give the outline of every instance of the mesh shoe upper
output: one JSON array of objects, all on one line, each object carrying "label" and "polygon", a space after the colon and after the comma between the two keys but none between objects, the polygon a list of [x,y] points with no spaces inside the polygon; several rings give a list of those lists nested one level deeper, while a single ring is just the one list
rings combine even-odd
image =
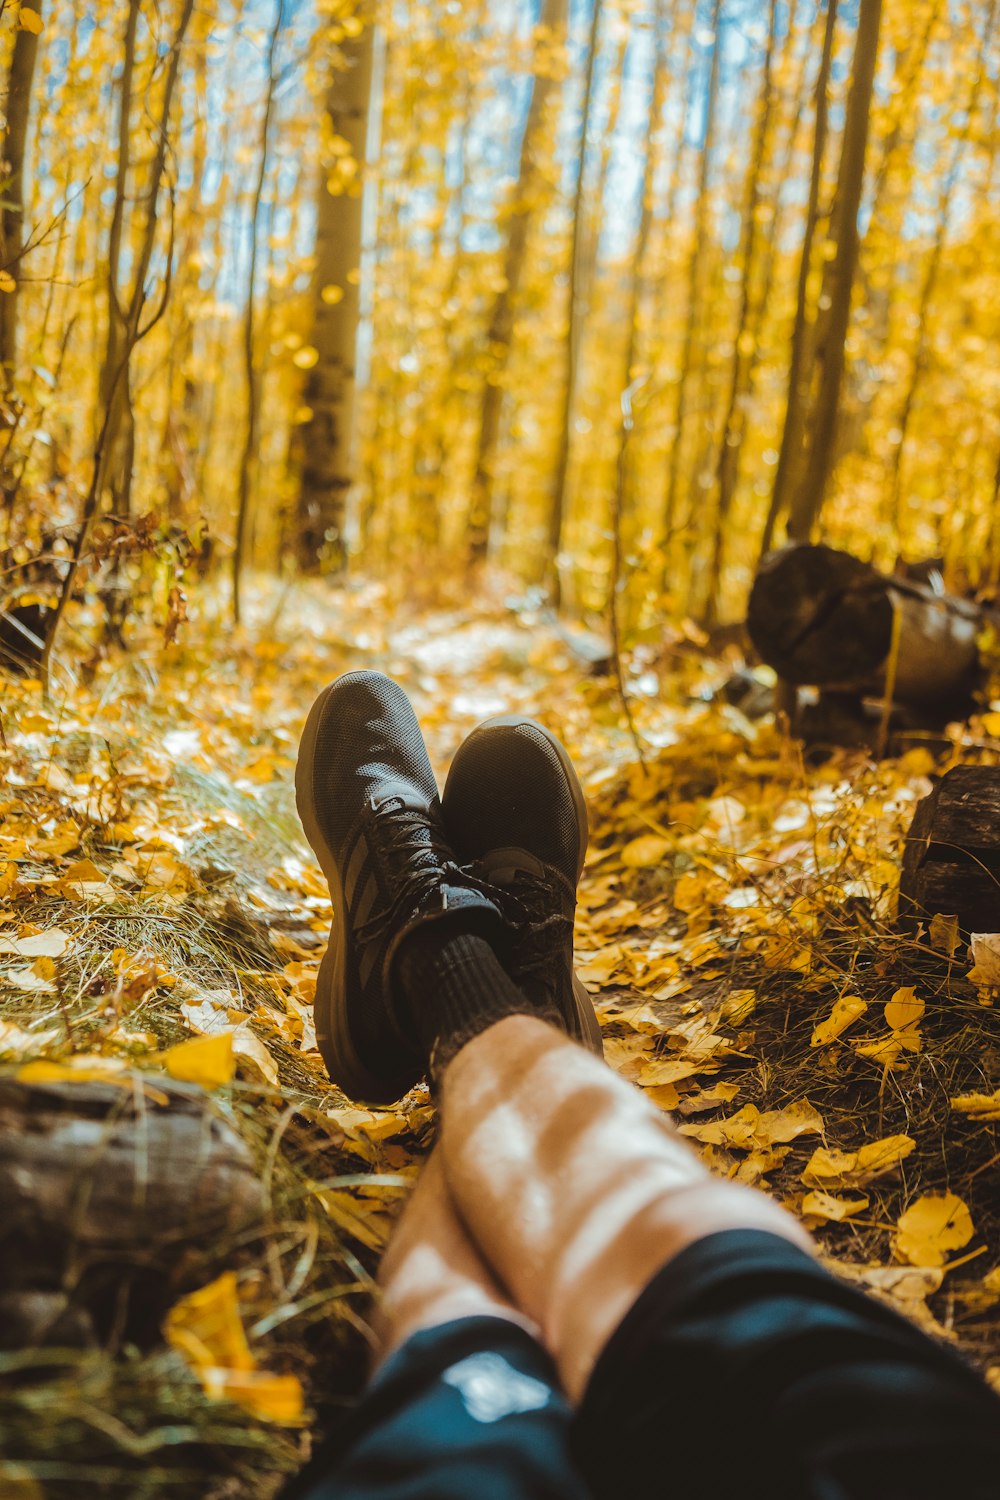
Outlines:
[{"label": "mesh shoe upper", "polygon": [[499,913],[473,881],[461,872],[445,839],[436,785],[417,720],[403,690],[383,675],[366,671],[346,674],[329,687],[313,707],[303,737],[296,773],[297,806],[307,835],[328,880],[334,907],[334,926],[317,985],[315,1012],[318,1043],[332,1078],[354,1097],[382,1103],[399,1098],[423,1074],[425,1060],[402,1022],[392,997],[392,959],[401,940],[418,922],[458,918],[466,930],[492,932],[500,927]]},{"label": "mesh shoe upper", "polygon": [[447,835],[459,858],[473,862],[477,872],[498,889],[496,898],[513,933],[508,971],[541,1012],[557,1011],[568,1032],[600,1052],[600,1034],[588,996],[572,972],[572,939],[577,883],[583,866],[588,834],[586,809],[580,785],[565,749],[542,726],[521,717],[506,716],[487,721],[472,732],[455,756],[444,791],[443,806]]}]

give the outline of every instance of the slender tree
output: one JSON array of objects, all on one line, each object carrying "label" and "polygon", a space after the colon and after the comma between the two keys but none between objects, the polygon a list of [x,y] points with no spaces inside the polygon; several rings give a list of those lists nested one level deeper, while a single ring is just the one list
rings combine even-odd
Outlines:
[{"label": "slender tree", "polygon": [[585,73],[576,182],[573,207],[568,304],[569,323],[566,344],[566,364],[557,456],[551,487],[546,561],[550,597],[557,606],[561,600],[558,564],[567,507],[567,484],[572,444],[572,425],[579,370],[581,341],[587,306],[584,242],[586,166],[603,0],[593,0]]},{"label": "slender tree", "polygon": [[374,25],[370,18],[359,16],[365,23],[356,34],[342,41],[332,63],[326,105],[325,157],[318,186],[315,267],[312,284],[312,346],[317,357],[305,383],[304,402],[312,414],[301,430],[302,464],[298,500],[297,550],[299,566],[308,573],[324,569],[339,573],[346,564],[345,519],[347,497],[354,481],[357,338],[360,318],[360,279],[363,214],[363,181],[373,76]]},{"label": "slender tree", "polygon": [[[742,280],[739,312],[731,362],[728,394],[716,469],[717,505],[707,588],[706,616],[710,624],[717,620],[726,530],[736,487],[745,402],[749,386],[756,340],[752,324],[752,301],[758,233],[758,213],[765,170],[774,100],[773,69],[777,30],[777,0],[770,0],[768,29],[756,123],[747,172],[739,254]],[[794,5],[789,21],[790,32],[794,27]]]},{"label": "slender tree", "polygon": [[697,193],[694,214],[694,226],[687,270],[687,309],[680,364],[676,385],[676,392],[662,529],[663,566],[662,585],[667,588],[670,571],[670,543],[676,516],[678,491],[696,339],[701,307],[701,291],[708,240],[709,182],[714,150],[721,61],[721,0],[713,0],[710,28],[712,36]]},{"label": "slender tree", "polygon": [[[123,258],[123,240],[130,203],[129,183],[132,170],[132,114],[136,61],[136,36],[142,0],[129,0],[123,36],[123,60],[119,91],[118,145],[114,205],[109,239],[107,276],[108,324],[101,379],[100,403],[107,416],[101,448],[99,491],[110,490],[114,509],[120,514],[129,514],[135,447],[131,360],[135,349],[163,316],[170,293],[173,253],[173,210],[162,292],[157,306],[143,321],[147,300],[147,284],[157,235],[159,199],[166,172],[170,144],[169,135],[172,105],[179,72],[182,45],[194,10],[194,0],[184,0],[167,58],[161,105],[154,122],[155,143],[147,178],[137,198],[143,205],[143,219],[131,254]],[[123,259],[128,270],[127,285],[122,284]]]},{"label": "slender tree", "polygon": [[541,148],[547,105],[558,84],[551,67],[539,68],[541,48],[550,49],[564,40],[568,14],[568,0],[544,0],[536,44],[535,70],[530,101],[521,147],[518,181],[509,214],[500,288],[494,300],[486,337],[491,363],[483,388],[471,498],[466,527],[466,543],[469,564],[481,563],[487,555],[497,452],[500,434],[505,375],[514,329],[516,302],[526,259],[529,232],[539,200],[542,183]]},{"label": "slender tree", "polygon": [[788,530],[792,540],[808,541],[820,514],[834,464],[834,447],[846,353],[846,345],[859,244],[858,216],[863,188],[871,102],[878,52],[882,0],[861,0],[837,185],[831,303],[824,339],[817,351],[820,376],[810,435],[808,459],[801,486],[792,497]]},{"label": "slender tree", "polygon": [[0,363],[5,383],[9,384],[14,374],[17,354],[18,283],[24,249],[24,169],[28,126],[39,34],[42,27],[42,0],[22,0],[9,73],[6,106],[6,132],[3,143],[3,157],[6,164],[2,191],[3,205],[0,215],[0,266],[9,278],[0,297]]},{"label": "slender tree", "polygon": [[901,518],[900,512],[904,452],[921,385],[927,369],[932,309],[950,229],[954,197],[970,136],[975,128],[980,97],[986,78],[987,52],[994,38],[998,0],[990,0],[981,41],[964,108],[964,124],[955,131],[950,163],[941,183],[936,210],[936,224],[934,240],[924,271],[917,313],[917,338],[908,381],[895,429],[898,439],[894,445],[889,492],[889,522],[899,533]]},{"label": "slender tree", "polygon": [[799,473],[810,376],[809,280],[820,210],[819,206],[829,117],[828,95],[839,0],[826,0],[826,22],[822,54],[815,84],[815,122],[811,172],[803,240],[800,254],[796,306],[792,335],[783,430],[770,505],[761,544],[761,556],[770,550],[777,521],[787,508],[793,480]]},{"label": "slender tree", "polygon": [[285,22],[285,0],[278,0],[267,50],[267,81],[258,148],[258,166],[250,217],[250,251],[243,325],[243,352],[247,399],[247,410],[244,446],[240,465],[235,540],[232,558],[232,602],[234,623],[239,624],[241,617],[241,575],[247,548],[250,523],[253,477],[256,465],[259,421],[260,389],[256,357],[256,288],[260,239],[261,210],[268,165],[269,141],[277,81],[277,57]]}]

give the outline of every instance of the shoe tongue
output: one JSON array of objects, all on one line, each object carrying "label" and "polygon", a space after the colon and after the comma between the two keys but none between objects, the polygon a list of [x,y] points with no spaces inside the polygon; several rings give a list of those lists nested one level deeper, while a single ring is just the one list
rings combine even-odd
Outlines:
[{"label": "shoe tongue", "polygon": [[537,857],[528,851],[518,848],[503,848],[491,850],[482,857],[481,864],[485,877],[489,881],[502,886],[508,886],[516,882],[517,877],[525,873],[544,878],[546,874],[545,866]]}]

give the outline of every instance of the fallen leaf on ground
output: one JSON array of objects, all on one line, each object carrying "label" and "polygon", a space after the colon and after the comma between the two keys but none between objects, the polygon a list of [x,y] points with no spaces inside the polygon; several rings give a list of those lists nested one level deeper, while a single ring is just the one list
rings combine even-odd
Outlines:
[{"label": "fallen leaf on ground", "polygon": [[896,1169],[915,1147],[915,1141],[904,1133],[868,1143],[855,1151],[846,1151],[818,1146],[801,1174],[805,1186],[826,1190],[862,1186]]},{"label": "fallen leaf on ground", "polygon": [[967,1115],[973,1119],[983,1122],[1000,1120],[1000,1087],[993,1094],[975,1093],[955,1096],[950,1102],[953,1111]]},{"label": "fallen leaf on ground", "polygon": [[844,1222],[868,1208],[870,1200],[864,1196],[857,1198],[838,1198],[827,1192],[816,1190],[808,1193],[804,1196],[801,1207],[802,1217],[831,1222]]},{"label": "fallen leaf on ground", "polygon": [[925,1002],[916,996],[914,987],[903,987],[896,990],[892,998],[884,1007],[884,1017],[887,1025],[894,1031],[906,1030],[916,1026],[923,1017],[925,1010]]},{"label": "fallen leaf on ground", "polygon": [[953,957],[959,945],[960,937],[959,921],[956,915],[935,914],[929,921],[928,935],[931,946],[936,950],[945,953],[948,957]]},{"label": "fallen leaf on ground", "polygon": [[738,1096],[740,1089],[739,1084],[721,1082],[712,1087],[688,1094],[681,1098],[678,1107],[681,1114],[687,1116],[715,1108],[721,1104],[728,1103]]},{"label": "fallen leaf on ground", "polygon": [[7,953],[27,957],[37,957],[44,956],[52,958],[63,956],[73,943],[72,934],[58,928],[54,928],[47,931],[34,934],[26,937],[0,938],[0,954]]},{"label": "fallen leaf on ground", "polygon": [[649,834],[634,838],[622,848],[620,857],[623,864],[629,868],[647,868],[661,865],[671,850],[671,842],[660,836]]},{"label": "fallen leaf on ground", "polygon": [[42,955],[30,966],[9,971],[5,977],[9,982],[19,989],[29,992],[55,994],[54,982],[56,971],[53,959]]},{"label": "fallen leaf on ground", "polygon": [[721,1019],[735,1027],[741,1024],[754,1010],[756,1006],[756,992],[752,989],[738,989],[730,992],[723,1001],[720,1012]]},{"label": "fallen leaf on ground", "polygon": [[970,1212],[964,1201],[954,1193],[923,1195],[908,1207],[897,1222],[897,1231],[893,1239],[893,1249],[897,1258],[916,1266],[935,1267],[944,1265],[948,1251],[964,1247],[973,1236],[974,1230]]},{"label": "fallen leaf on ground", "polygon": [[13,1057],[22,1056],[27,1053],[39,1052],[60,1036],[62,1028],[54,1027],[42,1031],[32,1032],[13,1022],[0,1021],[0,1056]]},{"label": "fallen leaf on ground", "polygon": [[207,992],[201,999],[181,1003],[180,1010],[193,1029],[206,1036],[217,1037],[227,1036],[231,1039],[232,1051],[236,1058],[251,1065],[255,1072],[273,1087],[279,1087],[279,1076],[276,1062],[263,1041],[254,1032],[248,1021],[233,1022],[229,1017],[230,997],[227,991]]},{"label": "fallen leaf on ground", "polygon": [[990,988],[1000,987],[1000,933],[972,933],[971,938],[970,950],[973,966],[967,976],[974,984]]},{"label": "fallen leaf on ground", "polygon": [[838,1038],[868,1010],[867,1002],[858,996],[843,996],[835,1002],[828,1018],[816,1026],[812,1034],[810,1045],[814,1048],[828,1044]]},{"label": "fallen leaf on ground", "polygon": [[208,1397],[232,1400],[257,1417],[284,1425],[298,1425],[303,1421],[304,1407],[301,1385],[295,1375],[275,1375],[259,1369],[246,1337],[239,1305],[235,1272],[226,1272],[212,1282],[180,1299],[169,1311],[164,1321],[164,1335],[169,1345],[182,1354],[197,1375]]},{"label": "fallen leaf on ground", "polygon": [[835,1274],[860,1284],[881,1300],[886,1301],[934,1335],[947,1338],[950,1334],[932,1315],[926,1305],[926,1298],[940,1290],[944,1274],[942,1270],[934,1267],[894,1266],[884,1267],[877,1264],[847,1263],[826,1259],[826,1263]]},{"label": "fallen leaf on ground", "polygon": [[178,1080],[198,1084],[208,1090],[231,1082],[235,1075],[235,1061],[232,1032],[222,1034],[200,1036],[175,1045],[159,1055],[159,1061],[170,1076]]},{"label": "fallen leaf on ground", "polygon": [[778,1143],[791,1142],[803,1133],[817,1133],[823,1130],[822,1118],[806,1099],[778,1111],[760,1112],[754,1104],[748,1104],[730,1118],[699,1125],[686,1124],[679,1127],[681,1133],[706,1143],[748,1150],[754,1147],[765,1152]]}]

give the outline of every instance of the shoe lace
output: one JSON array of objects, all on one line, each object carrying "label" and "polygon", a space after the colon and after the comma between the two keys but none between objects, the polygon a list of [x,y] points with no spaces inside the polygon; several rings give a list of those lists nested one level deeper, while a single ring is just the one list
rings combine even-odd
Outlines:
[{"label": "shoe lace", "polygon": [[488,895],[493,889],[472,872],[458,866],[434,815],[408,807],[399,799],[392,798],[372,806],[372,829],[392,891],[390,902],[357,927],[356,936],[362,942],[377,940],[420,907],[426,899],[450,879],[456,883],[471,885]]},{"label": "shoe lace", "polygon": [[451,859],[442,835],[427,814],[407,806],[399,799],[389,799],[381,803],[372,802],[371,831],[392,891],[390,902],[357,926],[356,935],[361,942],[377,939],[405,913],[416,909],[431,892],[440,886]]},{"label": "shoe lace", "polygon": [[[514,959],[519,977],[530,975],[554,986],[565,960],[563,945],[573,926],[573,918],[555,906],[555,878],[519,869],[509,885],[489,884],[488,893],[514,932]],[[475,879],[477,866],[462,867]]]}]

